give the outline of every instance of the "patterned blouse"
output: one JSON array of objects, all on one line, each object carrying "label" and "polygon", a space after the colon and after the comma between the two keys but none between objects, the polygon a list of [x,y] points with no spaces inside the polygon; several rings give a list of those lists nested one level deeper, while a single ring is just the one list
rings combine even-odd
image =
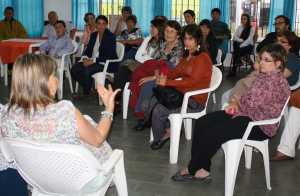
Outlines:
[{"label": "patterned blouse", "polygon": [[[82,145],[90,150],[94,154],[101,164],[108,160],[112,150],[108,143],[104,142],[99,148],[87,144],[80,140],[78,128],[76,122],[75,112],[75,108],[73,104],[69,101],[64,100],[54,104],[49,105],[44,109],[40,109],[35,112],[32,112],[29,117],[25,117],[22,109],[19,108],[12,110],[8,113],[7,110],[7,105],[3,108],[0,114],[0,130],[3,137],[19,138],[37,141],[41,142],[45,142],[67,144]],[[0,152],[0,171],[14,166],[8,164],[4,159],[4,158]],[[95,127],[96,124],[91,118],[87,117],[87,120],[91,122]]]},{"label": "patterned blouse", "polygon": [[166,46],[166,42],[163,42],[161,43],[159,52],[156,55],[155,53],[154,59],[162,59],[167,61],[171,63],[173,66],[174,67],[178,64],[183,54],[183,45],[181,41],[179,40],[177,45],[172,49],[170,53],[166,54],[165,51]]},{"label": "patterned blouse", "polygon": [[[286,101],[290,94],[289,86],[287,81],[284,77],[282,73],[278,71],[275,71],[267,74],[265,73],[259,73],[249,89],[249,90],[242,95],[240,101],[240,111],[234,116],[248,116],[254,121],[270,119],[278,117],[282,110]],[[270,137],[274,136],[276,134],[279,124],[278,124],[260,126],[263,132]]]}]

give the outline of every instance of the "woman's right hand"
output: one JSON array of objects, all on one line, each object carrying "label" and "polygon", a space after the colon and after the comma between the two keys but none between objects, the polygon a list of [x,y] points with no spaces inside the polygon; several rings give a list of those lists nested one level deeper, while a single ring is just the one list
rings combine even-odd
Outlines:
[{"label": "woman's right hand", "polygon": [[115,98],[117,94],[120,90],[121,89],[118,89],[114,91],[113,90],[110,84],[107,90],[103,85],[98,85],[97,89],[98,93],[102,100],[104,105],[105,105],[106,111],[112,112],[114,111],[115,99]]},{"label": "woman's right hand", "polygon": [[231,103],[225,108],[225,112],[230,115],[233,115],[237,113],[239,109],[238,105],[235,103]]},{"label": "woman's right hand", "polygon": [[141,86],[146,83],[150,81],[154,81],[156,79],[155,76],[147,76],[149,77],[145,77],[139,80],[139,86]]}]

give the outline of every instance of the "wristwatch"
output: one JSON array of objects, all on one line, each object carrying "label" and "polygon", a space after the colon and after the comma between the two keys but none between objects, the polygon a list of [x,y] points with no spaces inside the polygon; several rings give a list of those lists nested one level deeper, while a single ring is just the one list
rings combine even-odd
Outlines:
[{"label": "wristwatch", "polygon": [[105,118],[109,118],[112,122],[113,120],[113,113],[108,111],[102,111],[101,114],[101,119]]}]

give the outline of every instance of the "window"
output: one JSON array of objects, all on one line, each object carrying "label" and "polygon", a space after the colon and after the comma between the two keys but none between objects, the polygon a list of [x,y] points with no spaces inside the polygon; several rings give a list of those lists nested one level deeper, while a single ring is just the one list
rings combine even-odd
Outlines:
[{"label": "window", "polygon": [[190,9],[194,11],[196,16],[196,23],[200,22],[199,21],[200,0],[172,0],[172,6],[171,15],[171,19],[176,20],[180,23],[180,24],[185,25],[185,23],[183,13],[185,10]]},{"label": "window", "polygon": [[299,37],[300,35],[300,0],[297,0],[296,3],[296,11],[295,26],[295,32]]},{"label": "window", "polygon": [[121,14],[121,10],[124,4],[124,0],[100,0],[100,6],[101,14],[108,16],[111,15],[119,15]]},{"label": "window", "polygon": [[[252,26],[256,27],[257,31],[258,37],[263,37],[267,34],[268,28],[269,16],[270,4],[270,0],[241,0],[242,2],[241,3],[242,9],[241,13],[246,13],[250,15],[251,16],[251,20]],[[240,16],[237,16],[235,12],[236,8],[236,4],[237,0],[232,0],[231,3],[231,11],[232,9],[231,18],[231,23],[230,27],[233,33],[237,27],[236,26],[235,22],[236,20],[240,20]]]}]

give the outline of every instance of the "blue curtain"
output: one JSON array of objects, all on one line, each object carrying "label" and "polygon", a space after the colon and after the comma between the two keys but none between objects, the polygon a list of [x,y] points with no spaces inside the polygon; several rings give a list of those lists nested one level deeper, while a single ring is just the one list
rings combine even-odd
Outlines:
[{"label": "blue curtain", "polygon": [[270,5],[270,10],[269,19],[268,30],[269,32],[273,32],[275,30],[275,26],[273,25],[275,21],[276,16],[281,15],[283,14],[284,2],[286,0],[271,0]]},{"label": "blue curtain", "polygon": [[200,0],[200,20],[207,19],[211,19],[211,10],[214,8],[219,8],[221,11],[221,16],[220,20],[227,23],[228,25],[230,18],[230,1],[226,0],[214,0],[206,1],[202,0],[201,2]]},{"label": "blue curtain", "polygon": [[284,14],[282,15],[284,15],[290,18],[291,22],[291,27],[292,31],[294,28],[295,22],[294,24],[296,12],[296,1],[294,0],[271,0],[270,9],[269,25],[268,29],[270,33],[271,32],[275,31],[275,27],[274,25],[276,16]]},{"label": "blue curtain", "polygon": [[296,9],[296,1],[294,0],[285,0],[284,7],[283,6],[283,11],[284,15],[290,18],[291,24],[291,29],[294,30],[295,26]]},{"label": "blue curtain", "polygon": [[78,30],[83,30],[85,25],[84,18],[85,13],[90,12],[94,13],[96,16],[96,18],[99,14],[100,13],[99,8],[99,0],[72,0],[72,19],[74,26],[76,26]]},{"label": "blue curtain", "polygon": [[3,12],[4,14],[4,9],[8,6],[12,6],[12,0],[0,0],[0,19],[1,21],[4,17]]},{"label": "blue curtain", "polygon": [[41,36],[43,29],[44,15],[43,10],[44,12],[43,5],[43,0],[25,0],[27,1],[21,0],[1,0],[0,3],[1,18],[3,18],[3,12],[6,6],[12,6],[14,9],[14,14],[15,18],[21,22],[25,28],[27,32],[30,37],[37,37]]},{"label": "blue curtain", "polygon": [[153,18],[154,0],[126,0],[125,3],[126,6],[130,6],[132,9],[133,13],[137,16],[139,25],[141,28],[144,34],[147,35],[149,34],[150,24],[150,22]]},{"label": "blue curtain", "polygon": [[153,10],[153,14],[154,16],[163,15],[167,17],[167,18],[171,18],[172,2],[172,0],[156,0],[154,1]]}]

